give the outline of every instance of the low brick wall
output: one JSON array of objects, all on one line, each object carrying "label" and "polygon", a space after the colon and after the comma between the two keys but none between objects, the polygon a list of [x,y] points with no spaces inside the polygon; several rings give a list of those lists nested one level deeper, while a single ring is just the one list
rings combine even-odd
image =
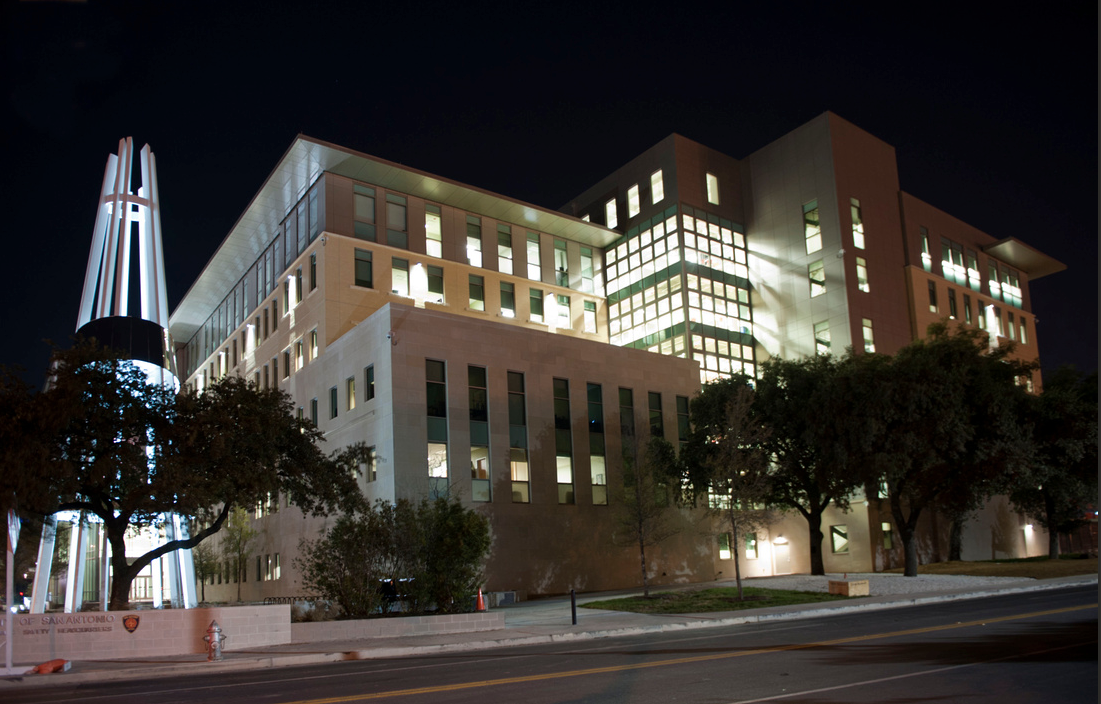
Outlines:
[{"label": "low brick wall", "polygon": [[217,621],[227,638],[223,648],[228,652],[291,642],[290,605],[272,605],[185,609],[35,614],[21,614],[14,617],[15,633],[13,655],[16,663],[34,664],[57,658],[87,660],[143,658],[207,652],[203,638],[211,621]]},{"label": "low brick wall", "polygon": [[291,624],[291,642],[302,643],[369,638],[472,632],[497,630],[505,627],[504,613],[499,611],[476,613],[399,617],[357,620],[296,623]]}]

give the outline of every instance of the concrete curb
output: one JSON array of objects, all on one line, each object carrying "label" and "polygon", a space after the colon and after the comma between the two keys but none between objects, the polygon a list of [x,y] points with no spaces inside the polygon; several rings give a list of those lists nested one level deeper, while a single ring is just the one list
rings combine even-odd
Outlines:
[{"label": "concrete curb", "polygon": [[213,663],[202,660],[166,664],[152,663],[92,671],[59,673],[52,676],[22,676],[0,677],[0,691],[16,687],[60,686],[173,676],[200,671],[205,674],[329,663],[346,661],[383,659],[454,652],[478,651],[520,646],[570,642],[758,623],[791,621],[866,611],[876,611],[937,603],[1098,584],[1097,576],[1089,576],[957,592],[931,592],[923,595],[884,597],[859,598],[861,603],[834,602],[828,605],[777,607],[778,611],[763,609],[737,616],[712,618],[704,614],[676,614],[668,617],[692,620],[585,631],[525,635],[483,640],[415,645],[387,646],[327,652],[251,655],[246,652],[228,653],[225,660]]}]

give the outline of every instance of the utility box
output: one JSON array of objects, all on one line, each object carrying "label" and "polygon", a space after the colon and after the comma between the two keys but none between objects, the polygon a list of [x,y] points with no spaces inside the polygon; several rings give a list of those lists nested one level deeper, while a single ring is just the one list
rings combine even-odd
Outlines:
[{"label": "utility box", "polygon": [[830,580],[828,584],[829,593],[850,597],[863,596],[869,596],[869,580],[850,580],[846,581],[838,580]]}]

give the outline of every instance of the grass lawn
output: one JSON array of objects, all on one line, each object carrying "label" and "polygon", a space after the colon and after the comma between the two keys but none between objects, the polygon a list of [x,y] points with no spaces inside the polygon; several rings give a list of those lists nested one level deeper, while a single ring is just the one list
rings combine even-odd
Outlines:
[{"label": "grass lawn", "polygon": [[696,590],[683,590],[655,593],[649,598],[639,596],[584,603],[583,608],[605,609],[625,612],[670,614],[683,613],[700,613],[749,609],[798,604],[845,600],[849,597],[824,593],[766,589],[746,587],[742,589],[746,600],[738,601],[736,587]]},{"label": "grass lawn", "polygon": [[[969,562],[956,561],[926,564],[918,567],[918,575],[956,575],[1010,577],[1044,579],[1077,575],[1098,574],[1098,558],[1049,560],[1046,556],[1042,557]],[[905,570],[899,568],[885,571],[900,574]]]}]

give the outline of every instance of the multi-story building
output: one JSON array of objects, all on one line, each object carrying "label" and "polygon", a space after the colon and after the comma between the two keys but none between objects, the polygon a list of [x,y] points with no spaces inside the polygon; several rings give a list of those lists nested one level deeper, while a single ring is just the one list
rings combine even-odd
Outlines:
[{"label": "multi-story building", "polygon": [[[656,434],[676,443],[687,429],[689,400],[704,381],[742,371],[752,375],[764,359],[857,349],[894,352],[945,316],[1018,340],[1020,355],[1035,358],[1035,328],[1027,282],[1063,266],[1015,239],[996,240],[900,191],[893,148],[828,112],[740,161],[673,134],[556,212],[306,137],[297,138],[171,316],[182,378],[197,390],[228,373],[282,388],[325,433],[330,449],[360,440],[373,449],[360,485],[372,501],[451,495],[488,516],[495,540],[487,566],[488,589],[548,593],[629,586],[638,583],[638,554],[613,546],[623,455]],[[751,576],[808,570],[806,527],[801,518],[791,518],[739,546],[697,528],[696,516],[680,514],[686,530],[651,552],[654,582],[706,580],[731,571],[731,549],[745,549],[745,572]],[[302,593],[293,558],[301,538],[315,538],[329,521],[304,517],[276,497],[255,510],[261,535],[248,589],[249,598]],[[888,519],[856,500],[852,513],[828,512],[827,570],[869,571],[898,561]],[[1039,535],[971,530],[965,549],[975,555],[1036,553],[1042,545]],[[1023,523],[996,501],[982,518],[1002,525]]]}]

